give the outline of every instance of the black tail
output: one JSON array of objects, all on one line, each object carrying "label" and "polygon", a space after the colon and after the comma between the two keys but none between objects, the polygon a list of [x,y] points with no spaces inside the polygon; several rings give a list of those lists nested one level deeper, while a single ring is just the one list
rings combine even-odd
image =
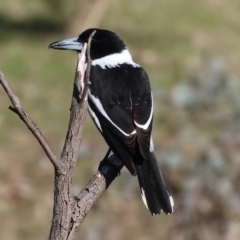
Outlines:
[{"label": "black tail", "polygon": [[144,160],[143,165],[136,165],[136,167],[142,198],[144,203],[151,213],[153,215],[160,214],[162,210],[167,214],[173,214],[173,205],[174,205],[172,197],[168,191],[165,184],[161,173],[156,160],[154,153],[150,152],[149,160]]}]

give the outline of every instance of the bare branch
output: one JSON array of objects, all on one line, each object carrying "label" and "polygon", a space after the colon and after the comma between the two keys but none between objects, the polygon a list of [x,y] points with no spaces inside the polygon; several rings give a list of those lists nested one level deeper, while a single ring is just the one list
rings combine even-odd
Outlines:
[{"label": "bare branch", "polygon": [[[79,98],[82,93],[84,88],[84,74],[85,68],[86,58],[85,54],[78,54],[76,70],[74,83],[76,86],[79,92]],[[82,53],[86,53],[87,45],[88,44],[84,44],[82,51]]]},{"label": "bare branch", "polygon": [[[112,182],[118,175],[124,164],[113,154],[108,160],[105,159],[100,165],[99,170],[91,179],[84,189],[75,197],[71,195],[72,181],[80,147],[81,141],[81,137],[87,113],[87,94],[90,84],[90,74],[91,66],[90,49],[92,37],[95,33],[94,31],[90,37],[87,45],[85,44],[82,51],[78,56],[73,91],[71,106],[71,110],[69,126],[60,160],[55,156],[43,136],[39,130],[22,107],[20,101],[5,78],[2,72],[0,70],[0,82],[8,95],[13,105],[9,108],[19,116],[24,123],[25,123],[36,138],[46,153],[55,168],[54,197],[54,203],[52,223],[49,239],[52,240],[73,240],[78,229],[86,216],[93,206]],[[87,61],[87,68],[85,72],[85,65]]]},{"label": "bare branch", "polygon": [[76,232],[77,232],[80,226],[83,222],[88,213],[97,201],[116,177],[118,176],[123,166],[123,162],[118,159],[116,155],[112,155],[105,164],[100,167],[98,172],[92,177],[88,183],[84,188],[74,199],[75,201],[73,207],[74,210],[72,218],[72,224],[69,230],[69,236],[66,240],[73,240]]},{"label": "bare branch", "polygon": [[[91,67],[90,48],[91,40],[93,36],[92,33],[88,41],[87,50],[87,68],[86,72],[87,76],[86,81],[84,78],[85,70],[85,63],[80,59],[85,58],[86,54],[86,48],[83,48],[81,53],[78,58],[75,77],[73,90],[73,94],[71,106],[71,112],[68,130],[60,161],[65,167],[66,171],[64,175],[56,175],[55,178],[54,205],[52,225],[49,239],[53,240],[58,239],[66,240],[69,235],[69,229],[71,228],[72,216],[75,210],[72,208],[73,204],[73,197],[71,194],[72,180],[74,172],[81,143],[81,137],[84,126],[87,113],[87,93],[89,86],[89,80]],[[82,85],[84,88],[81,96],[80,94]],[[82,66],[79,66],[81,62]],[[87,84],[83,83],[87,82]]]},{"label": "bare branch", "polygon": [[82,102],[84,102],[84,98],[86,100],[85,98],[87,97],[87,93],[90,85],[91,84],[90,79],[90,75],[92,59],[91,60],[90,53],[91,41],[96,32],[97,31],[93,31],[90,36],[88,40],[88,45],[89,47],[87,49],[87,66],[86,73],[84,81],[84,85],[85,85],[82,95]]},{"label": "bare branch", "polygon": [[49,159],[52,163],[56,171],[56,172],[60,172],[62,168],[61,168],[59,160],[55,154],[54,154],[49,145],[44,137],[41,132],[28,115],[21,105],[21,103],[15,92],[7,81],[3,73],[0,70],[0,82],[2,85],[9,98],[12,103],[13,106],[10,106],[10,110],[11,110],[17,114],[20,118],[27,126],[28,128],[32,133],[38,141],[42,147]]},{"label": "bare branch", "polygon": [[58,239],[61,240],[66,240],[69,234],[69,229],[71,221],[72,215],[72,202],[73,198],[71,194],[72,182],[73,175],[77,160],[79,150],[81,142],[81,134],[83,130],[87,112],[87,101],[83,101],[81,105],[80,98],[81,86],[84,86],[84,68],[85,60],[83,61],[80,59],[85,59],[86,46],[79,55],[77,60],[77,64],[75,78],[73,88],[73,94],[71,106],[71,111],[68,129],[63,149],[60,160],[62,165],[64,165],[65,169],[65,174],[55,175],[54,192],[54,206],[53,211],[52,224],[49,239],[52,240]]}]

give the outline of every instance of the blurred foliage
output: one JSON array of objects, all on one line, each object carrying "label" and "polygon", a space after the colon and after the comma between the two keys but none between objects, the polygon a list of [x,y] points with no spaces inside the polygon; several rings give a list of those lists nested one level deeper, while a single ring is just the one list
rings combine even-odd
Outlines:
[{"label": "blurred foliage", "polygon": [[[139,239],[199,240],[211,239],[238,240],[240,236],[239,226],[240,222],[239,170],[240,158],[240,70],[239,66],[240,52],[240,20],[239,16],[240,2],[236,0],[226,1],[157,0],[145,1],[130,0],[114,1],[101,0],[103,4],[110,4],[97,27],[106,28],[118,33],[127,44],[135,60],[145,68],[149,75],[154,93],[155,115],[153,136],[159,163],[175,200],[175,213],[171,216],[163,215],[153,218],[144,207],[139,192],[137,181],[125,169],[96,205],[84,222],[79,233],[79,238],[88,240],[109,239]],[[86,1],[40,1],[10,0],[0,2],[0,67],[21,99],[23,105],[44,134],[55,151],[60,154],[68,122],[70,101],[76,58],[74,53],[48,50],[49,43],[73,34],[77,36],[90,11],[94,17],[100,9],[95,9],[96,0]],[[47,239],[51,221],[53,197],[53,169],[40,147],[22,123],[12,112],[8,111],[9,101],[4,91],[0,88],[0,225],[1,239],[10,240]],[[106,145],[89,118],[85,128],[74,184],[74,193],[81,189],[96,170],[99,162],[107,149]],[[75,31],[70,28],[77,22]],[[88,26],[93,27],[94,20]]]}]

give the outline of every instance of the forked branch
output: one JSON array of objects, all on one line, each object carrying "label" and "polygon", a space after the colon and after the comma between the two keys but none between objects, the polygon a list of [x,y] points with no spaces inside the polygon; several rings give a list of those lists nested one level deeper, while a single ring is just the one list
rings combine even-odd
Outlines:
[{"label": "forked branch", "polygon": [[[52,223],[49,239],[52,240],[70,240],[74,239],[77,230],[90,210],[118,174],[123,166],[122,162],[113,154],[109,159],[109,160],[100,165],[99,170],[90,180],[86,186],[76,197],[71,194],[73,176],[81,143],[81,137],[87,113],[87,94],[90,83],[90,75],[91,65],[90,50],[91,40],[94,34],[94,32],[90,37],[87,45],[84,46],[82,53],[78,55],[71,107],[71,111],[69,125],[61,157],[60,159],[54,154],[41,132],[31,119],[22,106],[19,99],[6,79],[3,73],[0,70],[0,81],[12,104],[10,108],[13,112],[17,114],[26,125],[40,144],[53,165],[55,170],[54,193],[54,203]],[[87,62],[87,68],[85,72],[85,65]]]}]

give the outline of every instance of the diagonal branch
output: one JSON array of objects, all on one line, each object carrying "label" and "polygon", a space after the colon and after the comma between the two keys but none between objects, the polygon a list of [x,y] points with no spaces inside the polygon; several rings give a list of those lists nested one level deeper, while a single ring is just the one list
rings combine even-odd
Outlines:
[{"label": "diagonal branch", "polygon": [[123,162],[118,159],[116,155],[113,155],[109,157],[108,161],[105,161],[104,164],[101,164],[98,172],[90,179],[88,183],[81,191],[78,195],[74,197],[73,208],[72,225],[70,226],[69,233],[67,240],[73,240],[75,234],[79,229],[85,218],[93,206],[106,190],[112,182],[119,174],[123,166]]},{"label": "diagonal branch", "polygon": [[19,116],[22,121],[26,124],[28,128],[32,133],[38,141],[42,147],[49,159],[52,163],[54,167],[57,172],[60,172],[62,168],[61,168],[59,160],[55,154],[54,154],[46,140],[39,129],[38,128],[28,115],[27,113],[21,105],[21,103],[19,99],[14,91],[6,79],[3,73],[0,70],[0,82],[8,96],[13,106],[8,107]]},{"label": "diagonal branch", "polygon": [[[19,116],[21,120],[25,123],[42,147],[55,168],[54,191],[54,202],[52,224],[49,239],[52,240],[73,240],[77,231],[90,210],[97,201],[106,190],[111,183],[118,175],[124,164],[114,155],[113,155],[99,167],[99,171],[94,175],[84,189],[76,196],[72,196],[71,192],[72,186],[72,181],[81,143],[81,137],[87,113],[87,93],[91,83],[89,82],[91,66],[90,50],[91,40],[95,32],[90,37],[87,45],[85,45],[80,55],[78,55],[76,71],[73,89],[73,94],[71,106],[71,110],[69,126],[60,160],[57,158],[50,148],[45,139],[40,131],[30,118],[26,112],[22,107],[19,99],[5,78],[2,72],[0,70],[0,82],[8,95],[12,103],[11,110]],[[87,61],[87,68],[85,72],[85,65]]]}]

